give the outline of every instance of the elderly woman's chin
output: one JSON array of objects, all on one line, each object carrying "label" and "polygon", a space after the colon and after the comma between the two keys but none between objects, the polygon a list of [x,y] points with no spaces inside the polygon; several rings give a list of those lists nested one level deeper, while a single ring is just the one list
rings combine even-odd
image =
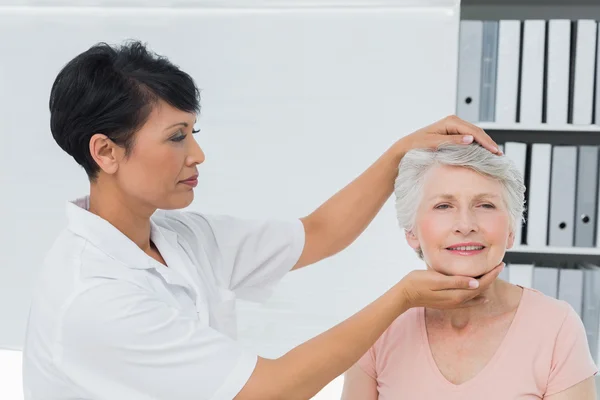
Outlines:
[{"label": "elderly woman's chin", "polygon": [[428,257],[424,253],[424,259],[428,267],[445,275],[452,276],[459,276],[478,277],[489,272],[502,262],[505,250],[497,251],[485,251],[477,255],[472,255],[466,256],[450,254],[440,254],[434,257]]}]

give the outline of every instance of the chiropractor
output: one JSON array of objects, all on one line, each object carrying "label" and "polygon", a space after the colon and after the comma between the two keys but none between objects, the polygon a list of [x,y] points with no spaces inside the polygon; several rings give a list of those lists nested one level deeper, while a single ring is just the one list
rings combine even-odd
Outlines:
[{"label": "chiropractor", "polygon": [[90,183],[90,194],[66,204],[68,226],[57,238],[45,260],[32,299],[23,359],[25,399],[120,399],[235,400],[308,399],[355,363],[398,316],[411,307],[455,308],[476,305],[483,299],[477,297],[497,277],[502,265],[480,278],[442,276],[432,271],[413,271],[357,314],[276,359],[259,358],[236,341],[235,298],[263,301],[286,272],[304,267],[342,251],[362,233],[391,194],[400,160],[409,149],[434,147],[445,142],[469,143],[475,140],[494,153],[501,154],[493,141],[480,129],[453,116],[444,119],[398,140],[367,170],[309,215],[293,221],[253,221],[181,211],[193,201],[199,166],[206,157],[192,135],[199,109],[199,93],[191,77],[167,60],[152,53],[137,41],[117,46],[97,44],[71,60],[58,74],[50,94],[51,132],[58,145],[86,170]]}]

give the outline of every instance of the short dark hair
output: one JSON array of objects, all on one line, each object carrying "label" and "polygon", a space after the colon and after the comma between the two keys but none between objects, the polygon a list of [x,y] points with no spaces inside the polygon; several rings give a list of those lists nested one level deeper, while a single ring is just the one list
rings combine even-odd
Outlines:
[{"label": "short dark hair", "polygon": [[200,100],[199,91],[192,78],[167,59],[148,50],[145,44],[138,41],[130,41],[118,46],[112,46],[105,43],[99,43],[74,58],[59,73],[52,86],[49,103],[51,118],[50,122],[52,135],[59,146],[76,160],[85,170],[92,182],[97,176],[99,168],[91,156],[89,149],[90,138],[97,133],[102,133],[116,143],[126,149],[126,155],[131,151],[135,132],[143,126],[156,103],[161,100],[182,111],[200,113]]}]

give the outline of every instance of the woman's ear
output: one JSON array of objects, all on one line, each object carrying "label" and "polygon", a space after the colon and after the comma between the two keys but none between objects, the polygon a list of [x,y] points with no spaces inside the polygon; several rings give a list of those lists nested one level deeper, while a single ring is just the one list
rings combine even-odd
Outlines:
[{"label": "woman's ear", "polygon": [[119,160],[119,149],[113,141],[103,134],[94,134],[90,140],[89,146],[90,154],[101,170],[109,174],[113,174],[118,170]]},{"label": "woman's ear", "polygon": [[416,234],[412,231],[405,230],[405,234],[407,242],[411,248],[415,249],[413,250],[418,250],[421,246],[418,238]]},{"label": "woman's ear", "polygon": [[515,239],[515,235],[514,231],[511,231],[511,232],[509,235],[507,242],[506,249],[510,249],[513,247]]}]

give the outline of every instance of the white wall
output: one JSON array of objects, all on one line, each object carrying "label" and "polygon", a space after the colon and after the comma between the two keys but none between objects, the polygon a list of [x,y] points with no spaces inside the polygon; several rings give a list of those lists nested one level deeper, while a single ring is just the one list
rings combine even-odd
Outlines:
[{"label": "white wall", "polygon": [[[458,0],[361,2],[362,6],[345,6],[342,0],[328,1],[329,7],[318,7],[319,2],[247,1],[244,9],[224,0],[232,7],[200,7],[213,2],[196,1],[194,7],[167,8],[69,7],[20,7],[28,1],[5,1],[0,4],[0,177],[2,185],[0,239],[0,347],[19,348],[22,343],[32,281],[55,235],[64,225],[64,202],[86,193],[88,185],[82,170],[54,144],[49,129],[48,94],[54,77],[67,61],[99,40],[115,44],[126,38],[140,38],[189,72],[202,90],[201,133],[197,138],[207,153],[192,209],[254,217],[295,217],[307,214],[362,171],[398,138],[454,111],[458,22]],[[240,304],[240,335],[243,342],[267,356],[276,356],[337,323],[379,295],[411,269],[422,267],[398,231],[390,201],[362,237],[345,252],[310,268],[289,274],[267,305]]]}]

